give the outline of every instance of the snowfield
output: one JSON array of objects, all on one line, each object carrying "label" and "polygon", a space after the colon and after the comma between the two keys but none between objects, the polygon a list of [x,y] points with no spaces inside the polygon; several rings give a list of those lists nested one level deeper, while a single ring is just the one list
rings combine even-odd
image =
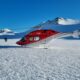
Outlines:
[{"label": "snowfield", "polygon": [[[47,45],[48,49],[39,48],[24,48],[18,47],[13,43],[11,42],[15,42],[15,40],[11,41],[9,39],[9,42],[5,43],[2,39],[2,41],[0,40],[1,47],[0,48],[0,80],[80,80],[80,42],[79,40],[75,41],[77,40],[65,40],[57,39],[56,41],[52,41],[48,44]],[[3,41],[3,45],[2,43]],[[45,44],[44,47],[45,48]],[[51,48],[50,46],[51,44]]]}]

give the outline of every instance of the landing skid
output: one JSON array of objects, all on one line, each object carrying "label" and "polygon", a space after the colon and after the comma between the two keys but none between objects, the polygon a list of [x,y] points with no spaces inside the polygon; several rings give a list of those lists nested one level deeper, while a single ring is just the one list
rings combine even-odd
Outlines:
[{"label": "landing skid", "polygon": [[34,48],[38,49],[36,48],[48,49],[49,47],[45,45],[47,44],[41,44],[43,45],[37,45],[39,46],[35,45],[36,46],[30,45],[21,45],[22,48]]}]

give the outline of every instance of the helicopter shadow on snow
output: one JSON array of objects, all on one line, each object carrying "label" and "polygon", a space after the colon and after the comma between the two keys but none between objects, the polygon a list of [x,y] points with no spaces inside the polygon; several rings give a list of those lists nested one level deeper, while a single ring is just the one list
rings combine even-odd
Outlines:
[{"label": "helicopter shadow on snow", "polygon": [[0,46],[0,48],[20,48],[20,46]]},{"label": "helicopter shadow on snow", "polygon": [[[4,45],[0,46],[0,49],[9,49],[14,48],[12,49],[21,48],[30,49],[34,49],[34,48],[38,49],[38,48],[34,47],[25,46],[27,47],[23,46],[10,46],[12,45],[8,46],[9,45],[5,46],[6,45],[2,46]],[[45,47],[43,48],[42,49],[47,49],[49,48]],[[40,50],[42,48],[39,48]]]},{"label": "helicopter shadow on snow", "polygon": [[18,46],[10,46],[12,45],[8,46],[9,45],[5,46],[7,45],[1,45],[0,48],[1,49],[13,48],[32,48],[34,47],[30,47]]}]

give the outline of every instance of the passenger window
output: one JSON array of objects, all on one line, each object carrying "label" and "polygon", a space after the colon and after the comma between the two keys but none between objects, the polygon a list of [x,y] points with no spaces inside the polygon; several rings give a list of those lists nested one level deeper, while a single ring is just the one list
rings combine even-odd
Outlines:
[{"label": "passenger window", "polygon": [[35,37],[34,38],[35,42],[36,41],[40,40],[40,38],[41,37],[37,36]]},{"label": "passenger window", "polygon": [[30,37],[29,40],[32,41],[33,41],[33,37]]}]

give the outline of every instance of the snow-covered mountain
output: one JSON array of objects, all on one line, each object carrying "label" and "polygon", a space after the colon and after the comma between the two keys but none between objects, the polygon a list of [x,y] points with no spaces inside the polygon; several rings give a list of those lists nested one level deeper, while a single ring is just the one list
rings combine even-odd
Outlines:
[{"label": "snow-covered mountain", "polygon": [[6,28],[7,29],[1,29],[0,31],[0,35],[9,34],[13,34],[15,33],[11,30]]},{"label": "snow-covered mountain", "polygon": [[61,25],[71,25],[76,24],[80,24],[80,20],[76,20],[67,18],[58,17],[54,19],[53,22]]},{"label": "snow-covered mountain", "polygon": [[12,30],[5,28],[6,29],[2,29],[1,28],[0,33],[3,32],[12,32]]},{"label": "snow-covered mountain", "polygon": [[48,20],[39,24],[39,25],[33,27],[40,27],[44,25],[52,24],[55,25],[53,24],[62,25],[71,25],[80,24],[80,20],[73,19],[67,18],[58,17],[52,20]]},{"label": "snow-covered mountain", "polygon": [[26,31],[22,32],[15,32],[9,29],[1,29],[0,32],[0,39],[8,38],[9,39],[13,39],[22,38],[26,33]]},{"label": "snow-covered mountain", "polygon": [[38,30],[43,29],[49,30],[48,29],[54,30],[58,32],[72,32],[76,30],[80,29],[80,20],[70,19],[66,18],[62,18],[58,17],[52,20],[49,20],[38,25],[33,27],[33,31],[34,30],[40,29]]}]

